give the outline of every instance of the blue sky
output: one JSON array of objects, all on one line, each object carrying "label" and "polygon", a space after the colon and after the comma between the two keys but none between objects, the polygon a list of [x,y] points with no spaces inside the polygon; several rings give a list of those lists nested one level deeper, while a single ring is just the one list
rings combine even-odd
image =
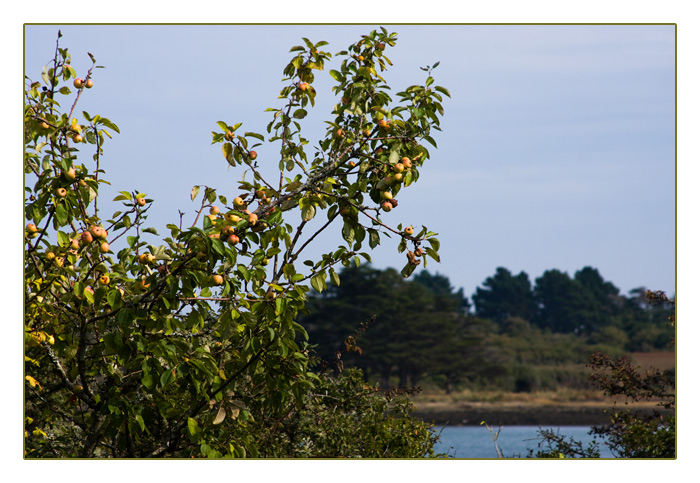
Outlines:
[{"label": "blue sky", "polygon": [[[435,133],[438,146],[422,170],[419,183],[399,195],[400,207],[383,218],[391,224],[424,224],[440,234],[442,264],[431,263],[428,270],[448,276],[453,285],[469,295],[501,265],[515,274],[525,270],[533,283],[545,270],[556,268],[572,274],[585,266],[593,266],[625,293],[638,286],[675,292],[675,27],[671,25],[382,25],[398,34],[398,45],[387,52],[394,65],[385,78],[395,92],[426,77],[419,67],[441,62],[434,72],[436,83],[449,89],[453,97],[444,101],[443,132]],[[300,43],[302,36],[331,43],[324,48],[334,54],[380,24],[333,26],[70,26],[26,26],[25,33],[26,74],[35,80],[52,57],[58,28],[79,72],[89,68],[88,50],[105,68],[94,72],[95,87],[82,96],[79,109],[104,115],[119,125],[122,132],[105,146],[104,166],[112,186],[104,191],[110,199],[120,190],[141,190],[156,200],[149,220],[164,236],[166,223],[177,222],[179,210],[185,212],[185,222],[193,220],[196,204],[188,200],[194,184],[216,187],[231,200],[242,171],[228,168],[218,145],[211,145],[211,130],[217,130],[216,121],[243,122],[243,129],[264,133],[269,117],[264,108],[277,106],[283,68],[290,59],[289,48]],[[319,74],[314,84],[318,93],[317,106],[304,131],[313,142],[321,137],[333,102],[330,76]],[[396,243],[386,241],[372,255],[375,267],[402,267],[406,259],[396,252]],[[341,243],[338,227],[311,255],[332,250]],[[259,148],[260,165],[277,166],[273,145]],[[105,203],[102,216],[110,216],[119,206]]]}]

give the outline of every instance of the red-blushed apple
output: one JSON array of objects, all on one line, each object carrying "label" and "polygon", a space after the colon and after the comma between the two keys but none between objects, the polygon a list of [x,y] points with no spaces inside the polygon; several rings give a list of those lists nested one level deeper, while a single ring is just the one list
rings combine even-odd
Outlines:
[{"label": "red-blushed apple", "polygon": [[258,221],[258,216],[254,213],[252,213],[248,215],[248,222],[253,225],[256,225]]},{"label": "red-blushed apple", "polygon": [[57,190],[56,188],[55,194],[59,197],[65,197],[67,194],[67,192],[65,188],[58,188]]},{"label": "red-blushed apple", "polygon": [[83,79],[81,78],[76,78],[73,84],[75,88],[80,89],[83,87],[84,87],[85,83]]},{"label": "red-blushed apple", "polygon": [[85,82],[85,87],[89,89],[93,87],[93,81],[91,79],[87,79]]},{"label": "red-blushed apple", "polygon": [[401,161],[401,162],[405,169],[406,168],[410,168],[412,167],[412,163],[411,159],[407,157],[403,157]]},{"label": "red-blushed apple", "polygon": [[106,275],[104,275],[99,278],[98,283],[103,286],[109,285],[110,281],[110,277]]},{"label": "red-blushed apple", "polygon": [[245,206],[245,203],[242,197],[239,196],[235,198],[233,202],[235,207],[237,208],[241,208]]},{"label": "red-blushed apple", "polygon": [[239,242],[240,240],[238,236],[234,234],[232,234],[227,238],[227,242],[232,245],[233,245]]},{"label": "red-blushed apple", "polygon": [[390,212],[393,208],[392,204],[388,201],[384,201],[381,205],[381,209],[386,212]]},{"label": "red-blushed apple", "polygon": [[104,254],[108,253],[110,251],[110,247],[108,243],[105,241],[100,244],[100,252]]},{"label": "red-blushed apple", "polygon": [[409,226],[405,228],[404,231],[407,235],[413,235],[414,231],[413,226]]},{"label": "red-blushed apple", "polygon": [[249,153],[249,157],[251,160],[255,160],[257,157],[257,152],[253,150],[252,149]]},{"label": "red-blushed apple", "polygon": [[146,202],[145,198],[141,197],[137,197],[136,200],[136,204],[139,206],[143,206],[147,203]]},{"label": "red-blushed apple", "polygon": [[224,281],[223,276],[219,274],[215,274],[211,276],[211,284],[214,285],[222,285]]},{"label": "red-blushed apple", "polygon": [[105,229],[99,226],[95,225],[94,225],[89,228],[90,235],[91,234],[93,238],[94,239],[106,239],[107,237],[107,233]]},{"label": "red-blushed apple", "polygon": [[83,232],[80,236],[80,242],[84,245],[91,243],[93,241],[93,237],[89,231],[85,231],[87,232]]}]

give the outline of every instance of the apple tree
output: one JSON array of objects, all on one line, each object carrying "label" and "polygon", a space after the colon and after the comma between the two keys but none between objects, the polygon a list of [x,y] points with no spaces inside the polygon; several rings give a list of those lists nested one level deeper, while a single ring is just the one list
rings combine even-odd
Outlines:
[{"label": "apple tree", "polygon": [[[146,224],[153,201],[147,194],[125,188],[113,201],[101,199],[103,148],[120,129],[107,117],[78,110],[80,98],[99,86],[96,62],[82,75],[72,67],[70,53],[56,42],[54,58],[35,81],[26,76],[24,117],[25,227],[24,235],[25,451],[26,457],[165,457],[424,456],[435,440],[425,424],[407,417],[408,405],[394,405],[403,417],[385,418],[393,397],[362,386],[356,376],[333,381],[313,370],[313,353],[296,315],[304,308],[309,290],[324,291],[330,283],[339,284],[338,267],[361,263],[385,237],[394,237],[406,259],[404,277],[429,258],[439,261],[437,235],[425,227],[391,226],[381,217],[398,207],[397,195],[415,183],[429,158],[447,90],[435,84],[429,67],[424,85],[412,85],[392,97],[381,74],[392,65],[385,51],[396,43],[396,35],[382,28],[369,33],[338,55],[339,66],[329,71],[338,100],[314,149],[301,128],[317,97],[314,80],[334,57],[323,49],[327,43],[306,40],[291,49],[292,59],[285,68],[279,107],[271,108],[265,134],[245,130],[238,120],[220,121],[212,139],[221,146],[223,161],[246,174],[233,193],[208,186],[194,186],[190,195],[197,208],[191,224],[178,219],[158,245],[149,243],[158,232]],[[314,260],[306,259],[305,250],[327,230],[336,230],[342,244]],[[267,142],[275,146],[276,159],[260,159],[255,148]],[[332,450],[321,442],[320,430],[342,436]],[[352,419],[360,407],[374,416],[355,428]],[[333,406],[340,396],[361,401],[365,405]],[[373,435],[373,444],[359,444],[358,427]]]}]

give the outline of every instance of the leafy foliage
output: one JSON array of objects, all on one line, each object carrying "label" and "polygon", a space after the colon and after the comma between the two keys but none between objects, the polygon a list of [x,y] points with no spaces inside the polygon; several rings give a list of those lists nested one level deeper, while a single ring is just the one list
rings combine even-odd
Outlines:
[{"label": "leafy foliage", "polygon": [[[243,123],[219,121],[212,137],[228,164],[252,174],[233,194],[207,186],[195,186],[189,196],[201,202],[192,225],[168,224],[169,233],[160,244],[149,243],[143,234],[158,235],[146,222],[153,201],[144,193],[126,190],[114,199],[115,211],[99,196],[104,171],[100,168],[105,142],[120,130],[109,118],[84,112],[78,121],[77,104],[95,82],[95,62],[80,81],[67,50],[56,45],[54,57],[37,82],[26,78],[24,115],[25,229],[25,454],[29,457],[256,457],[301,455],[293,437],[284,445],[270,443],[296,418],[301,428],[315,417],[327,421],[325,431],[358,439],[350,414],[361,406],[370,412],[363,422],[374,442],[307,445],[302,455],[413,456],[429,450],[431,440],[423,425],[401,415],[389,423],[374,411],[385,411],[372,393],[340,408],[350,412],[333,428],[326,399],[313,396],[319,386],[337,392],[339,398],[357,396],[355,379],[327,380],[313,373],[305,329],[295,319],[306,303],[308,290],[325,291],[327,278],[338,284],[336,268],[371,260],[363,248],[377,246],[382,235],[396,236],[409,261],[401,272],[407,277],[421,261],[439,260],[437,235],[424,227],[414,234],[382,222],[381,214],[397,207],[396,196],[419,179],[443,111],[442,102],[448,91],[435,85],[430,68],[424,85],[413,85],[397,93],[395,104],[380,73],[392,65],[384,50],[396,43],[396,36],[383,29],[372,31],[340,54],[340,67],[329,72],[341,98],[315,151],[309,153],[301,122],[315,103],[314,78],[332,58],[322,41],[293,47],[279,97],[282,107],[272,108],[266,135],[241,129]],[[305,249],[321,232],[336,226],[345,244],[315,260],[300,261]],[[279,147],[279,159],[259,160],[255,147],[270,142]],[[279,166],[278,177],[266,180],[257,167],[264,162]],[[385,438],[410,430],[418,431],[399,444]],[[312,230],[310,222],[324,213],[327,220]]]},{"label": "leafy foliage", "polygon": [[[603,438],[615,457],[626,458],[676,458],[675,375],[675,370],[667,370],[649,369],[643,372],[634,367],[626,356],[614,357],[600,352],[591,354],[588,365],[592,369],[591,378],[592,382],[609,396],[624,396],[625,406],[630,401],[654,401],[658,406],[672,412],[665,415],[656,410],[649,414],[642,414],[638,411],[627,409],[620,409],[616,401],[609,412],[610,422],[605,425],[594,427],[590,433]],[[567,457],[596,458],[600,456],[598,448],[599,443],[595,441],[584,449],[581,443],[561,436],[549,430],[541,430],[540,435],[541,439],[539,446],[544,449],[530,451],[529,457]],[[648,291],[646,295],[651,304],[672,304],[665,293]],[[671,324],[675,326],[675,314],[668,317]]]}]

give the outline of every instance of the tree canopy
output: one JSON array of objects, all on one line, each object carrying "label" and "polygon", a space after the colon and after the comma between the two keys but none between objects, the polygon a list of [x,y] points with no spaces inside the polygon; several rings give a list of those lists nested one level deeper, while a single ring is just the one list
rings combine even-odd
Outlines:
[{"label": "tree canopy", "polygon": [[[276,107],[267,108],[270,118],[265,134],[242,128],[241,120],[213,121],[212,143],[221,145],[222,161],[246,175],[233,189],[196,185],[189,196],[198,205],[192,223],[181,218],[168,225],[164,238],[146,223],[153,200],[147,194],[126,186],[114,200],[106,201],[99,191],[104,183],[103,152],[120,128],[106,116],[79,110],[80,100],[100,85],[99,65],[91,54],[92,67],[80,75],[71,65],[71,54],[56,41],[53,58],[36,79],[25,76],[24,134],[25,216],[27,223],[24,234],[25,448],[26,457],[228,457],[363,456],[419,457],[432,452],[430,426],[410,418],[401,394],[386,396],[361,385],[352,373],[334,380],[313,370],[306,329],[296,321],[312,289],[321,292],[339,281],[337,268],[372,260],[363,249],[378,246],[381,237],[394,237],[407,260],[401,272],[404,277],[430,258],[439,260],[437,235],[406,215],[404,225],[390,226],[382,220],[428,164],[448,90],[436,84],[429,66],[424,85],[410,85],[392,95],[381,74],[392,65],[387,54],[398,38],[383,28],[369,32],[337,55],[335,69],[324,70],[334,59],[323,42],[306,39],[291,49]],[[315,133],[314,150],[303,124],[318,95],[337,95],[325,132]],[[326,229],[339,233],[341,245],[311,261],[304,250]],[[324,71],[334,80],[331,93],[315,91],[314,81]],[[255,148],[269,142],[278,150],[273,159],[261,159]],[[264,177],[259,164],[277,166],[276,176]],[[321,432],[342,436],[343,441],[319,440]],[[356,437],[358,424],[372,441]],[[402,439],[393,436],[402,427]]]}]

